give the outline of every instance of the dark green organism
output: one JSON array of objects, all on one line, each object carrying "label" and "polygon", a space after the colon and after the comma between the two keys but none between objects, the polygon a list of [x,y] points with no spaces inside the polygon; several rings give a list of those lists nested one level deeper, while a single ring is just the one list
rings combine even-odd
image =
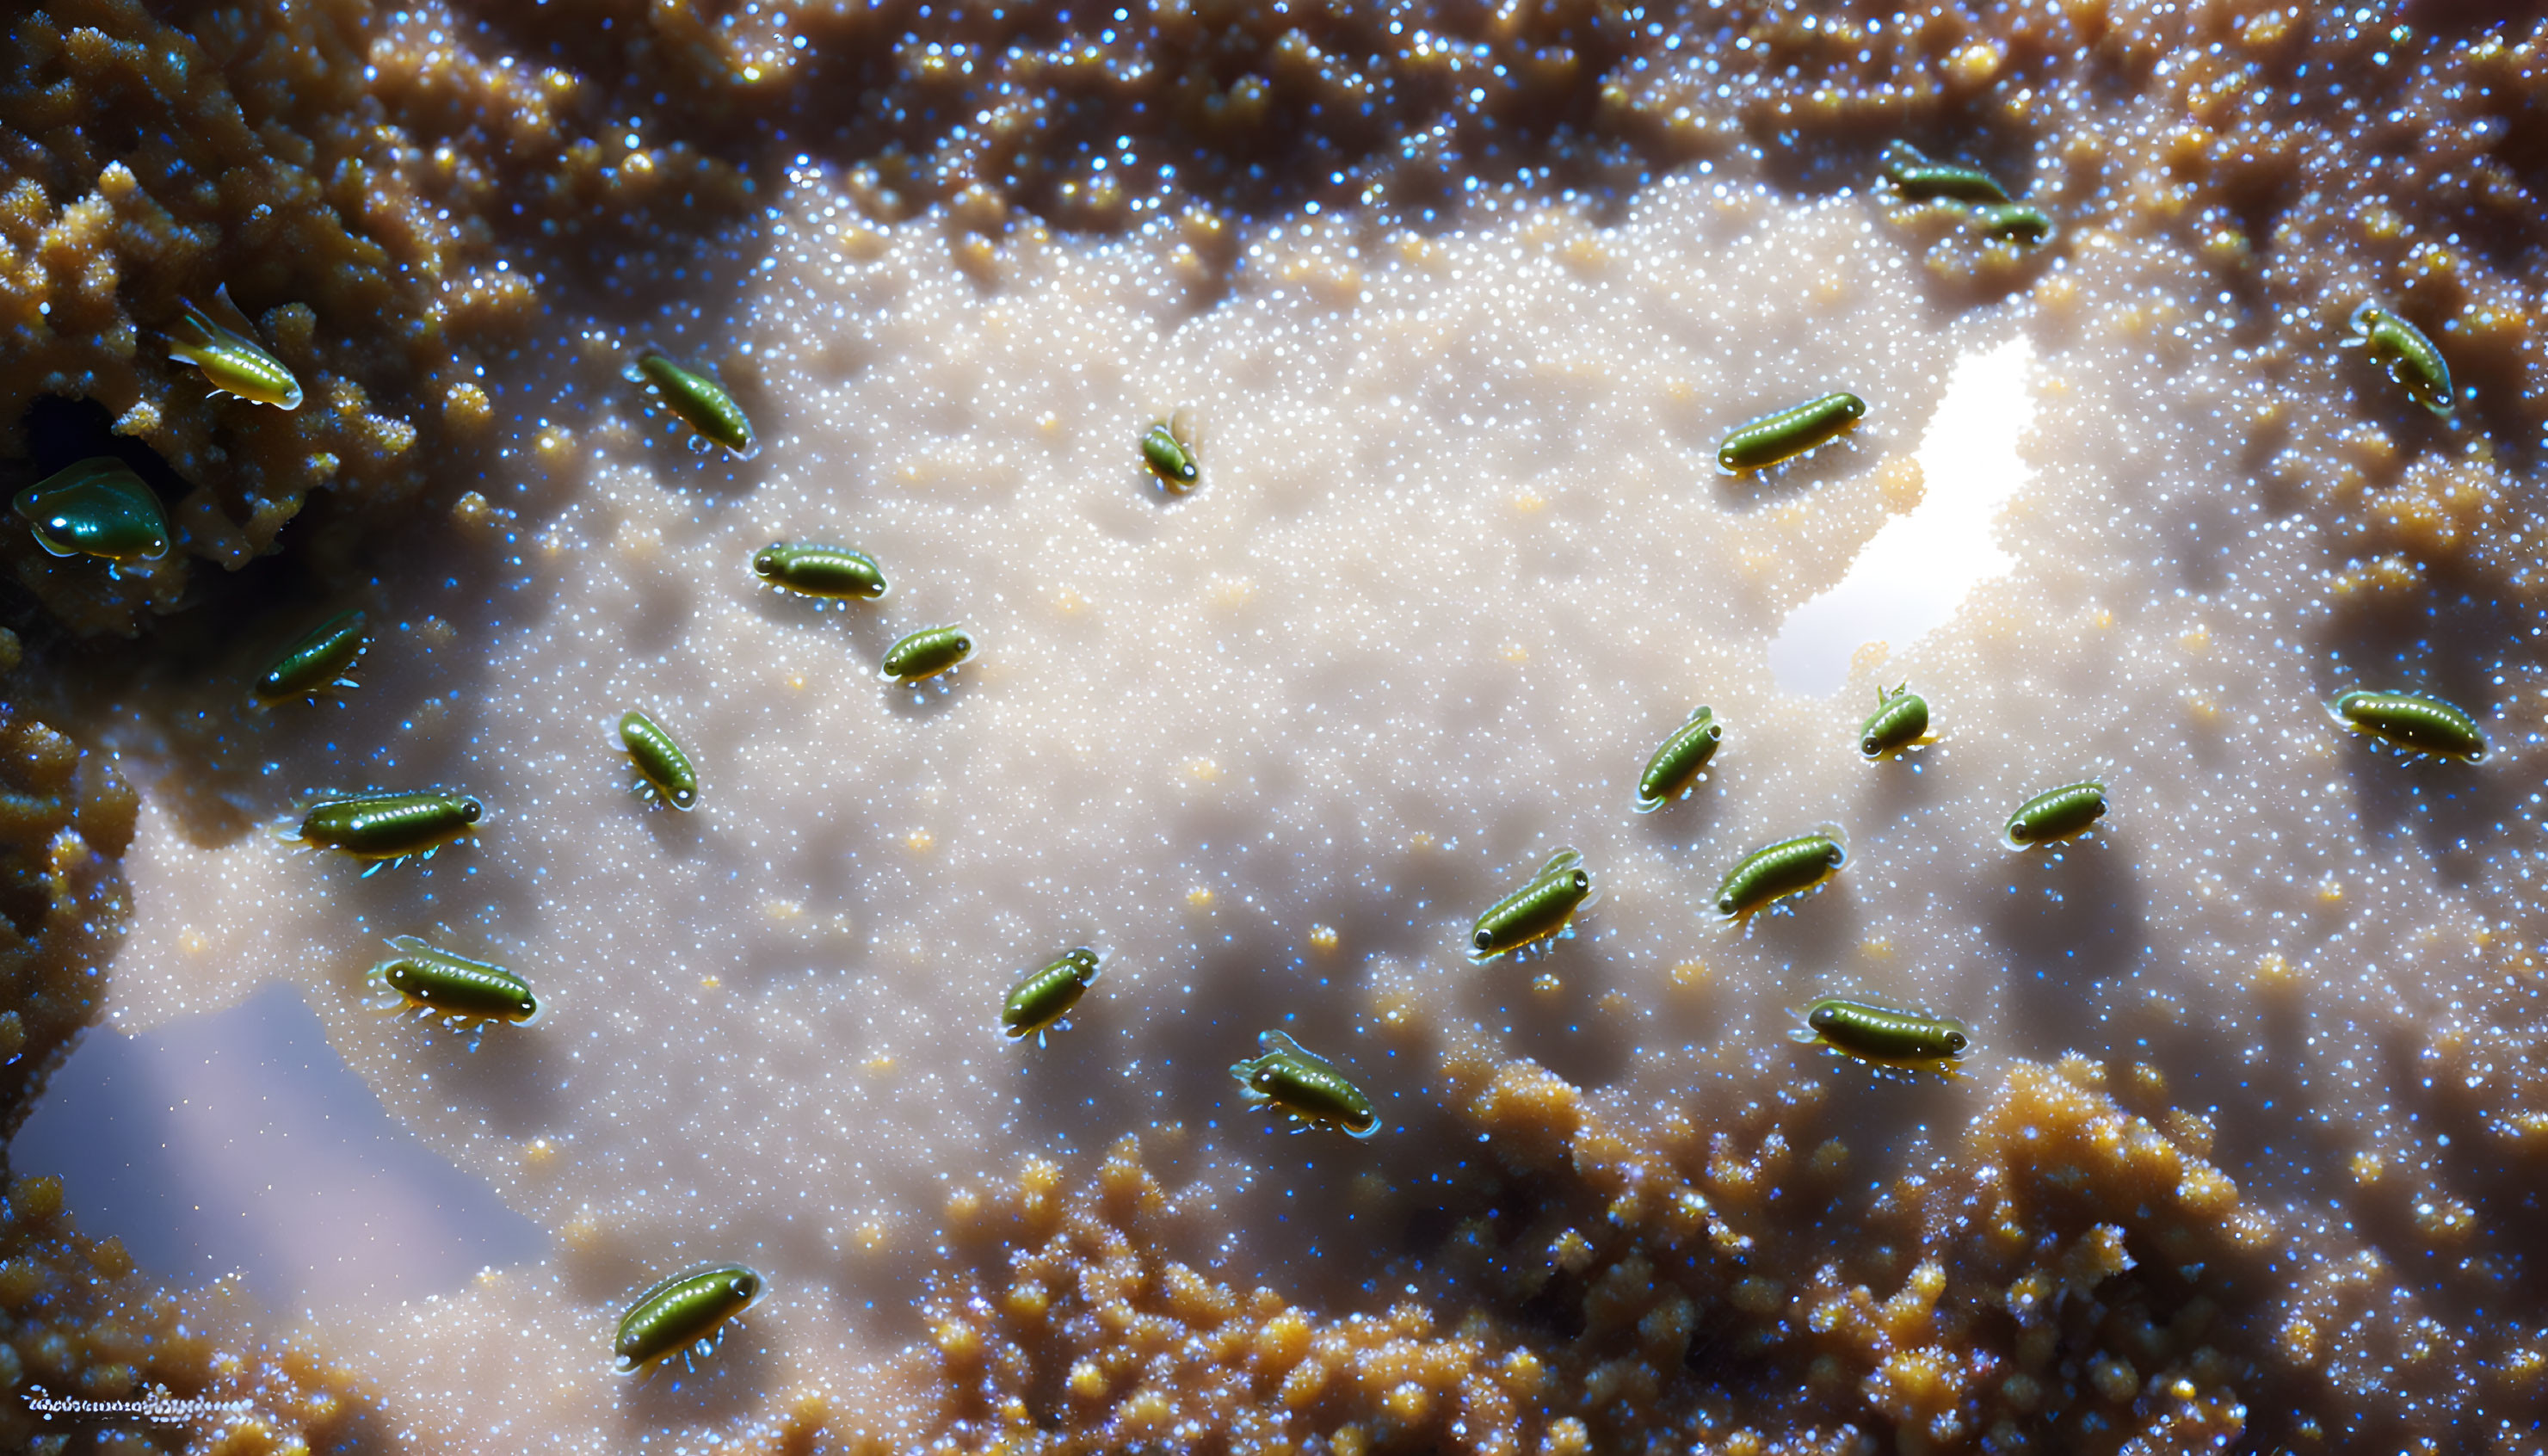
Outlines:
[{"label": "dark green organism", "polygon": [[2032,245],[2041,243],[2052,235],[2052,225],[2048,215],[2030,203],[2007,202],[1975,206],[1970,216],[1988,236]]},{"label": "dark green organism", "polygon": [[1002,1029],[1012,1040],[1035,1036],[1039,1046],[1045,1045],[1046,1032],[1069,1013],[1100,974],[1101,962],[1097,952],[1083,947],[1070,951],[1019,981],[1007,998],[1001,1016]]},{"label": "dark green organism", "polygon": [[1924,698],[1909,691],[1907,681],[1888,691],[1877,685],[1878,707],[1861,726],[1860,746],[1863,757],[1872,760],[1888,757],[1925,741],[1929,723],[1929,710]]},{"label": "dark green organism", "polygon": [[2003,839],[2012,849],[2025,850],[2041,845],[2067,841],[2085,834],[2107,812],[2106,789],[2101,781],[2087,780],[2057,787],[2029,798],[2008,818]]},{"label": "dark green organism", "polygon": [[474,1051],[486,1026],[496,1020],[526,1027],[538,1019],[543,1008],[525,981],[507,968],[442,951],[413,936],[396,936],[387,942],[399,955],[372,967],[371,977],[377,984],[402,998],[393,1009],[414,1009],[423,1020],[442,1019],[448,1028],[475,1033],[468,1048]]},{"label": "dark green organism", "polygon": [[2448,419],[2455,414],[2456,398],[2447,364],[2437,346],[2417,327],[2376,304],[2366,301],[2351,314],[2349,322],[2354,334],[2343,343],[2366,348],[2370,357],[2416,402],[2436,415]]},{"label": "dark green organism", "polygon": [[1904,200],[1917,202],[1941,199],[1976,204],[2007,203],[2010,196],[1996,179],[1980,169],[1933,160],[1907,143],[1898,140],[1887,144],[1880,163],[1881,174]]},{"label": "dark green organism", "polygon": [[1812,1003],[1806,1011],[1806,1028],[1790,1033],[1793,1040],[1816,1045],[1879,1065],[1910,1070],[1927,1069],[1954,1076],[1952,1058],[1962,1054],[1971,1043],[1966,1029],[1953,1020],[1884,1008],[1838,997],[1823,997]]},{"label": "dark green organism", "polygon": [[659,353],[650,350],[641,354],[635,366],[639,379],[651,385],[670,410],[692,428],[698,438],[724,448],[738,460],[749,460],[757,454],[758,444],[749,419],[726,391],[711,378],[679,365]]},{"label": "dark green organism", "polygon": [[640,710],[629,710],[618,723],[619,738],[641,777],[638,794],[651,801],[659,798],[678,810],[689,811],[698,800],[698,777],[687,756],[674,738]]},{"label": "dark green organism", "polygon": [[613,1339],[614,1373],[625,1375],[648,1369],[674,1355],[682,1353],[686,1369],[692,1356],[706,1356],[721,1342],[726,1324],[760,1301],[768,1291],[767,1279],[741,1264],[721,1264],[694,1269],[666,1279],[640,1293],[620,1320]]},{"label": "dark green organism", "polygon": [[876,561],[862,552],[830,545],[776,542],[757,552],[751,565],[756,575],[768,583],[795,593],[828,600],[875,600],[885,595],[889,586]]},{"label": "dark green organism", "polygon": [[2406,755],[2453,759],[2472,764],[2484,762],[2488,749],[2483,733],[2471,715],[2452,704],[2416,693],[2357,689],[2340,694],[2328,707],[2338,723],[2352,731],[2378,739]]},{"label": "dark green organism", "polygon": [[39,547],[54,557],[94,556],[113,565],[159,560],[167,555],[172,534],[156,495],[126,463],[108,455],[81,459],[13,496],[13,509],[28,525]]},{"label": "dark green organism", "polygon": [[1724,438],[1717,455],[1721,470],[1731,475],[1761,470],[1811,451],[1854,428],[1866,411],[1865,402],[1851,393],[1834,393],[1747,423]]},{"label": "dark green organism", "polygon": [[974,645],[964,628],[957,626],[942,626],[914,632],[893,644],[884,656],[880,676],[907,685],[952,670],[969,657]]},{"label": "dark green organism", "polygon": [[472,835],[485,814],[482,802],[466,794],[435,790],[325,796],[311,802],[295,837],[312,847],[337,850],[355,858],[372,862],[363,873],[366,879],[386,865],[413,857],[431,858],[442,846]]},{"label": "dark green organism", "polygon": [[367,651],[371,641],[366,614],[358,608],[336,613],[285,650],[254,687],[255,698],[269,705],[299,696],[314,703],[321,696],[337,696],[335,689],[360,686],[349,675]]},{"label": "dark green organism", "polygon": [[[226,394],[290,411],[299,408],[305,396],[293,373],[251,336],[221,323],[191,302],[181,299],[183,318],[168,336],[171,358],[197,366],[215,396]],[[217,302],[243,320],[245,316],[228,296],[226,282],[216,290]]]},{"label": "dark green organism", "polygon": [[1840,870],[1847,858],[1845,841],[1835,827],[1779,842],[1749,854],[1722,878],[1715,897],[1716,911],[1729,923],[1742,923],[1776,901],[1817,888]]},{"label": "dark green organism", "polygon": [[1667,738],[1651,757],[1639,778],[1635,809],[1648,814],[1686,792],[1709,764],[1724,735],[1726,725],[1715,717],[1705,704],[1695,707],[1687,719]]},{"label": "dark green organism", "polygon": [[1500,900],[1477,920],[1470,935],[1469,960],[1479,963],[1565,932],[1574,913],[1585,904],[1592,892],[1592,881],[1579,851],[1569,848],[1558,851],[1532,877],[1529,883]]},{"label": "dark green organism", "polygon": [[1381,1124],[1371,1100],[1332,1064],[1307,1050],[1282,1032],[1269,1030],[1258,1037],[1259,1055],[1234,1063],[1229,1070],[1242,1088],[1247,1104],[1290,1117],[1296,1133],[1316,1128],[1339,1132],[1356,1138],[1369,1138]]},{"label": "dark green organism", "polygon": [[1182,494],[1195,488],[1200,476],[1190,410],[1181,407],[1168,420],[1151,424],[1140,440],[1140,450],[1145,463],[1164,488],[1173,493]]}]

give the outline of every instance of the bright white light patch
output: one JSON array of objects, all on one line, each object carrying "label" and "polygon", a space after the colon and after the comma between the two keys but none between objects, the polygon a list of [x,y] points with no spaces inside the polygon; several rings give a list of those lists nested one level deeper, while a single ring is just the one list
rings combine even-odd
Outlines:
[{"label": "bright white light patch", "polygon": [[1946,622],[1974,587],[2011,569],[2014,561],[1992,541],[1992,518],[2027,476],[2016,449],[2035,408],[2026,382],[2033,349],[2019,337],[1987,352],[1961,355],[1916,454],[1926,486],[1922,503],[1908,515],[1890,521],[1868,542],[1837,585],[1789,613],[1769,649],[1770,666],[1779,686],[1802,695],[1825,696],[1840,690],[1857,648],[1880,640],[1898,652]]}]

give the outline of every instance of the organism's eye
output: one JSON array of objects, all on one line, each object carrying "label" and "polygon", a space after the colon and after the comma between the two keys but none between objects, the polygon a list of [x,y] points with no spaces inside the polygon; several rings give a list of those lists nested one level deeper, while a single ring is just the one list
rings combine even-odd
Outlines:
[{"label": "organism's eye", "polygon": [[1275,1085],[1276,1077],[1271,1067],[1257,1069],[1251,1076],[1252,1085],[1260,1089],[1269,1089]]},{"label": "organism's eye", "polygon": [[758,1280],[749,1274],[734,1281],[733,1292],[739,1297],[748,1299],[754,1296],[758,1288]]},{"label": "organism's eye", "polygon": [[1473,942],[1477,949],[1484,950],[1489,949],[1493,944],[1494,938],[1492,932],[1482,929],[1474,933]]},{"label": "organism's eye", "polygon": [[1578,869],[1572,876],[1573,887],[1580,892],[1589,888],[1589,873]]},{"label": "organism's eye", "polygon": [[1720,913],[1730,915],[1734,913],[1736,908],[1734,899],[1730,896],[1724,896],[1719,899],[1717,906]]},{"label": "organism's eye", "polygon": [[1874,737],[1870,736],[1862,741],[1862,753],[1870,756],[1875,755],[1878,751],[1878,742]]},{"label": "organism's eye", "polygon": [[1961,1032],[1949,1032],[1945,1039],[1948,1049],[1952,1052],[1959,1052],[1963,1050],[1968,1043],[1966,1037]]},{"label": "organism's eye", "polygon": [[775,575],[779,568],[779,563],[774,553],[765,551],[754,558],[753,568],[758,575],[768,577]]},{"label": "organism's eye", "polygon": [[473,824],[479,821],[483,813],[483,806],[476,799],[469,799],[464,801],[459,812],[462,821]]},{"label": "organism's eye", "polygon": [[1846,851],[1840,846],[1834,843],[1826,852],[1825,858],[1830,864],[1838,865],[1844,863]]},{"label": "organism's eye", "polygon": [[1721,725],[1711,725],[1706,731],[1706,737],[1711,743],[1721,741],[1723,734],[1723,729]]},{"label": "organism's eye", "polygon": [[695,794],[687,789],[675,789],[673,796],[675,801],[683,807],[687,807],[694,802]]},{"label": "organism's eye", "polygon": [[2012,826],[2009,831],[2010,837],[2014,840],[2021,843],[2026,842],[2030,837],[2030,832],[2027,826],[2020,824]]},{"label": "organism's eye", "polygon": [[1809,1016],[1809,1024],[1816,1030],[1827,1031],[1837,1025],[1839,1018],[1837,1012],[1828,1007],[1815,1009]]}]

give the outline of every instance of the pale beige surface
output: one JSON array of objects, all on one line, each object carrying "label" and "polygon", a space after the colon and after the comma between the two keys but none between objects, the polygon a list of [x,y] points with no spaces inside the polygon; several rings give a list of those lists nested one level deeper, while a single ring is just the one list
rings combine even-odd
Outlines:
[{"label": "pale beige surface", "polygon": [[[1177,328],[1165,247],[1027,245],[1004,289],[987,293],[950,266],[940,234],[914,227],[870,261],[842,257],[805,192],[801,232],[721,341],[768,448],[745,467],[604,427],[552,523],[518,541],[464,537],[451,571],[495,593],[436,591],[439,565],[390,589],[402,616],[447,618],[457,643],[423,654],[415,630],[385,632],[350,710],[268,729],[287,764],[334,743],[386,742],[370,779],[466,785],[492,807],[481,842],[375,877],[263,836],[201,852],[151,814],[131,862],[143,918],[122,958],[114,1022],[135,1029],[234,998],[265,974],[294,978],[388,1104],[564,1240],[560,1286],[525,1270],[496,1298],[584,1340],[503,1343],[504,1364],[468,1380],[483,1402],[600,1360],[610,1301],[668,1261],[744,1256],[777,1281],[749,1340],[834,1370],[907,1335],[898,1251],[926,1238],[937,1181],[1164,1122],[1217,1123],[1228,1260],[1276,1266],[1304,1252],[1274,1212],[1392,1156],[1387,1137],[1348,1151],[1271,1138],[1242,1115],[1225,1067],[1288,1015],[1305,1043],[1357,1068],[1400,1126],[1425,1104],[1420,1076],[1396,1073],[1352,991],[1366,955],[1428,968],[1441,1012],[1520,1028],[1519,1046],[1587,1075],[1626,1048],[1615,1029],[1569,1031],[1521,994],[1531,969],[1459,958],[1468,918],[1560,842],[1585,850],[1604,896],[1557,957],[1569,1020],[1612,988],[1654,1006],[1660,965],[1727,943],[1698,913],[1729,847],[1844,813],[1871,781],[1848,753],[1845,714],[1773,691],[1762,654],[1782,610],[1833,580],[1882,516],[1874,467],[1910,447],[1966,328],[1928,325],[1897,252],[1855,201],[1792,213],[1692,176],[1655,189],[1619,230],[1553,218],[1346,258],[1334,235],[1277,241],[1240,296]],[[528,1033],[495,1029],[480,1051],[359,1009],[357,982],[386,936],[434,927],[528,975],[554,1009]],[[1843,385],[1872,402],[1860,434],[1765,483],[1719,477],[1713,441],[1750,414]],[[750,552],[777,537],[839,541],[875,554],[894,584],[882,604],[819,612],[753,580]],[[1104,979],[1046,1049],[1004,1045],[993,1017],[1013,976],[1079,941],[1110,951]],[[1627,812],[1645,753],[1700,697],[1736,724],[1714,784],[1659,816]],[[608,725],[641,704],[691,748],[705,786],[695,815],[649,812],[626,794]],[[945,691],[889,689],[871,665],[894,635],[948,619],[973,626],[982,648]],[[1163,500],[1131,449],[1141,426],[1188,401],[1208,421],[1203,487]],[[425,1393],[476,1304],[463,1300],[381,1369],[392,1388]],[[1773,975],[1742,997],[1733,1042],[1773,1038],[1801,981]],[[1839,895],[1732,953],[1774,963],[1793,935],[1847,915],[1855,866]],[[593,389],[616,383],[598,349],[558,373]],[[1314,954],[1312,924],[1336,926],[1340,948]]]},{"label": "pale beige surface", "polygon": [[[1215,1276],[1330,1311],[1349,1308],[1458,1146],[1433,1052],[1464,1025],[1581,1086],[1614,1122],[1713,1122],[1802,1075],[1829,1076],[1831,1160],[1874,1179],[1937,1167],[2017,1057],[2141,1061],[2175,1104],[2229,1109],[2221,1159],[2258,1207],[2187,1183],[2186,1218],[2229,1209],[2231,1246],[2311,1239],[2309,1204],[2361,1178],[2294,1145],[2293,1095],[2484,980],[2486,919],[2462,891],[2475,786],[2513,783],[2525,745],[2456,660],[2430,683],[2482,710],[2501,748],[2485,768],[2405,767],[2340,741],[2319,704],[2358,671],[2294,645],[2330,591],[2314,526],[2224,489],[2257,386],[2136,336],[2196,313],[2159,265],[2091,235],[2040,318],[2055,339],[2081,286],[2158,301],[2042,363],[2029,481],[2002,516],[2016,565],[1933,638],[1864,659],[1832,701],[1779,692],[1765,654],[1784,612],[1836,581],[1887,509],[1882,465],[1911,451],[1956,356],[2009,335],[1991,310],[1941,326],[1873,210],[1852,197],[1789,210],[1688,175],[1653,189],[1615,231],[1542,219],[1346,256],[1335,237],[1268,238],[1232,299],[1182,323],[1170,238],[1091,248],[1024,238],[995,288],[957,270],[934,228],[837,239],[809,187],[721,332],[696,322],[589,346],[505,387],[623,400],[584,438],[551,431],[538,479],[454,522],[452,544],[420,545],[354,707],[249,733],[285,766],[379,742],[361,776],[466,785],[492,806],[481,844],[370,879],[263,837],[193,851],[154,809],[130,860],[140,920],[120,963],[114,1016],[136,1028],[290,975],[387,1104],[559,1238],[558,1259],[347,1334],[429,1449],[501,1450],[522,1428],[592,1450],[649,1427],[736,1421],[797,1388],[867,1406],[858,1371],[922,1332],[909,1312],[950,1189],[1042,1152],[1074,1166],[1134,1131],[1177,1178],[1187,1253]],[[355,1006],[380,937],[440,924],[454,949],[507,960],[552,999],[552,1018],[475,1052]],[[776,1289],[705,1381],[630,1392],[604,1375],[606,1330],[629,1289],[711,1257],[752,1261]],[[1360,1076],[1389,1121],[1369,1143],[1276,1138],[1243,1113],[1224,1068],[1278,1023]],[[1825,992],[1942,1010],[1973,1028],[1972,1080],[1900,1084],[1787,1042],[1796,1007]],[[617,382],[618,343],[653,342],[717,364],[767,441],[748,466],[688,451]],[[1563,843],[1583,850],[1603,898],[1545,959],[1472,967],[1458,956],[1469,919]],[[1716,879],[1744,851],[1828,821],[1848,829],[1853,859],[1829,890],[1737,936],[1704,913]],[[1872,403],[1860,435],[1768,482],[1726,482],[1711,455],[1725,426],[1841,384]],[[884,602],[823,612],[759,586],[747,558],[776,537],[835,540],[875,554],[895,585]],[[1047,1048],[1003,1045],[993,1018],[1014,976],[1081,941],[1110,952],[1105,978]],[[695,815],[642,809],[608,732],[640,704],[692,749],[704,785]],[[1734,725],[1707,783],[1658,815],[1629,812],[1637,768],[1696,699]],[[2000,822],[2029,793],[2096,774],[2114,813],[2060,857],[2004,850]],[[1927,691],[1943,741],[1902,764],[1861,764],[1852,737],[1879,675]],[[871,665],[901,632],[958,619],[982,647],[945,688],[890,689]],[[1141,427],[1189,402],[1208,428],[1201,489],[1162,499],[1133,452]],[[1897,1416],[1971,1398],[1992,1356],[1969,1372],[1869,1389]],[[1710,1187],[1732,1208],[1788,1176],[1767,1145]],[[2315,1106],[2384,1146],[2416,1131],[2321,1091]],[[1786,1283],[1741,1281],[1734,1304],[1773,1319]]]}]

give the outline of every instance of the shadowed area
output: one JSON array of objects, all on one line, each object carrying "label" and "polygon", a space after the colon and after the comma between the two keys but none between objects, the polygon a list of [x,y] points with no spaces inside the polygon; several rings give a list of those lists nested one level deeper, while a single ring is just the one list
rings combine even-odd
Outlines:
[{"label": "shadowed area", "polygon": [[93,1034],[63,1065],[10,1148],[11,1164],[21,1172],[56,1175],[96,1227],[114,1229],[144,1270],[189,1285],[236,1271],[250,1287],[280,1309],[382,1304],[457,1289],[479,1268],[537,1258],[545,1243],[535,1227],[394,1124],[378,1100],[326,1044],[318,1020],[291,988],[271,985],[230,1010],[181,1021],[137,1038]]}]

